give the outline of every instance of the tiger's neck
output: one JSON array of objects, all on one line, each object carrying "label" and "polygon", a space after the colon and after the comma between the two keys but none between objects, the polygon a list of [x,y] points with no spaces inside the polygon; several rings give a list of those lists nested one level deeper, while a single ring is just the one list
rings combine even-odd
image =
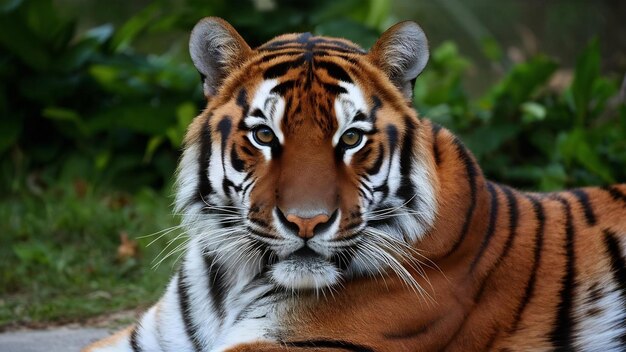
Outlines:
[{"label": "tiger's neck", "polygon": [[427,120],[422,120],[425,128],[422,129],[423,146],[431,150],[433,157],[438,186],[436,193],[438,205],[436,218],[434,224],[419,245],[427,254],[430,259],[443,264],[450,262],[456,265],[466,262],[474,270],[479,263],[475,255],[480,255],[482,242],[488,239],[494,230],[492,217],[497,215],[491,211],[491,202],[490,189],[494,186],[485,179],[481,170],[470,151],[449,131]]},{"label": "tiger's neck", "polygon": [[[438,187],[436,192],[438,204],[436,220],[430,230],[416,246],[430,259],[436,268],[445,274],[445,280],[440,282],[440,287],[433,287],[433,295],[438,295],[443,291],[449,290],[461,309],[468,312],[475,307],[485,287],[493,281],[491,273],[496,266],[502,251],[494,252],[494,243],[506,242],[501,238],[509,231],[502,231],[502,222],[497,221],[505,211],[503,206],[498,207],[498,195],[511,191],[503,186],[492,183],[486,179],[470,151],[449,131],[424,119],[423,137],[432,153],[436,170]],[[435,271],[428,275],[438,275]]]}]

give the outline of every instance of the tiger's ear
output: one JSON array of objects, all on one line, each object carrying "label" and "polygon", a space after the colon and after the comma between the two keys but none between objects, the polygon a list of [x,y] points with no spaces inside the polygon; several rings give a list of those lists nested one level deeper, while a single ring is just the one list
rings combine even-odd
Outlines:
[{"label": "tiger's ear", "polygon": [[422,71],[426,65],[429,55],[428,43],[425,35],[421,28],[415,22],[409,21],[403,21],[393,26],[383,33],[371,49],[369,55],[371,61],[385,72],[394,85],[398,87],[408,101],[412,100],[414,82],[416,78]]},{"label": "tiger's ear", "polygon": [[192,31],[190,38],[189,47],[190,55],[195,66],[201,75],[203,80],[204,95],[208,98],[214,96],[228,73],[242,64],[252,51],[248,45],[244,40],[230,24],[220,18],[212,17],[206,17],[198,22]]}]

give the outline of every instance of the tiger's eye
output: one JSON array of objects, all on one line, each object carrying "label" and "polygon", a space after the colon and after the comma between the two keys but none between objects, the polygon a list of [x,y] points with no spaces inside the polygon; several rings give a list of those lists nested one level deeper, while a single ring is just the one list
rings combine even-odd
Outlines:
[{"label": "tiger's eye", "polygon": [[354,129],[351,129],[345,132],[344,132],[341,138],[342,143],[347,147],[354,147],[358,145],[361,140],[363,134],[359,131]]},{"label": "tiger's eye", "polygon": [[264,145],[268,145],[272,143],[274,139],[274,134],[272,130],[268,127],[263,126],[258,128],[254,131],[254,137],[258,143]]}]

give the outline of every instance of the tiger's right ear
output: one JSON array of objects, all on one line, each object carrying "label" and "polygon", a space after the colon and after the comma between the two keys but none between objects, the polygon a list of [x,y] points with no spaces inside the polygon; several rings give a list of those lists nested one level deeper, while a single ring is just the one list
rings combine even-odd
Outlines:
[{"label": "tiger's right ear", "polygon": [[206,17],[198,22],[192,31],[190,38],[189,47],[190,55],[195,66],[201,75],[203,82],[204,93],[207,98],[215,96],[219,88],[228,74],[230,72],[244,62],[247,57],[251,54],[252,50],[244,40],[230,24],[220,18],[214,17]]}]

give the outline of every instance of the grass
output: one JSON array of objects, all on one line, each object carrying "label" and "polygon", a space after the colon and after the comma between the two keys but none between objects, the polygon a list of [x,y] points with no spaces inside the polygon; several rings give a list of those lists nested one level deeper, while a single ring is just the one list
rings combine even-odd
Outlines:
[{"label": "grass", "polygon": [[[171,197],[148,189],[131,194],[96,189],[79,180],[73,184],[58,186],[37,192],[23,191],[0,198],[0,330],[18,326],[33,326],[83,320],[89,317],[120,310],[147,306],[159,297],[173,269],[176,254],[153,270],[154,260],[177,231],[147,246],[156,236],[137,238],[177,225],[177,219],[170,215]],[[127,233],[131,243],[123,245],[119,254],[122,233]],[[131,244],[136,240],[137,246]]]}]

